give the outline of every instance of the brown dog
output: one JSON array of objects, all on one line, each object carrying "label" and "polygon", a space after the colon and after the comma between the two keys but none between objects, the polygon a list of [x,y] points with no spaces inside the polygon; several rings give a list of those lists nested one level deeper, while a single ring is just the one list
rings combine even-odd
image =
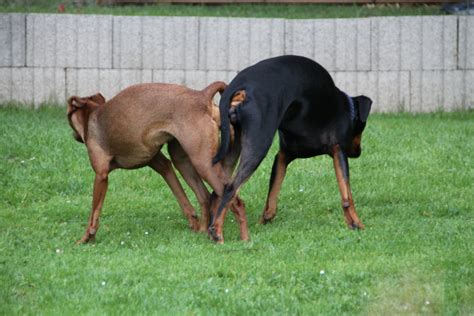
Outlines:
[{"label": "brown dog", "polygon": [[[212,100],[217,91],[222,92],[226,85],[222,82],[214,82],[202,91],[192,90],[182,86],[167,84],[141,84],[132,86],[124,90],[107,102],[100,93],[86,98],[74,96],[68,99],[67,116],[75,138],[86,145],[91,164],[96,174],[94,185],[92,208],[88,226],[84,235],[77,243],[83,243],[94,239],[99,226],[99,217],[107,189],[109,173],[115,169],[131,169],[149,166],[163,177],[176,197],[192,229],[205,231],[209,222],[210,194],[201,179],[207,181],[215,192],[221,192],[228,181],[240,153],[240,148],[235,146],[233,152],[220,164],[212,165],[211,160],[218,147],[219,111]],[[202,215],[201,223],[178,180],[170,162],[160,151],[166,142],[171,160],[196,195],[201,207]],[[237,197],[231,206],[240,224],[241,239],[248,240],[248,235],[244,203]]]}]

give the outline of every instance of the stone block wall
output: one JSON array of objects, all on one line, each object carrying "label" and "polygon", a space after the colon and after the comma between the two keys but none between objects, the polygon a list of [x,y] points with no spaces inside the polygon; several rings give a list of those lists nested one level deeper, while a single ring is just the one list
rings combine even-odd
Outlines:
[{"label": "stone block wall", "polygon": [[183,84],[199,90],[216,80],[230,81],[240,70],[266,58],[286,54],[303,55],[316,60],[330,71],[337,85],[351,95],[365,94],[374,100],[374,109],[382,113],[402,110],[417,112],[474,108],[474,17],[466,16],[375,17],[371,18],[298,20],[241,18],[153,17],[46,14],[0,14],[0,104],[12,101],[39,106],[44,103],[64,104],[68,96],[75,95],[85,96],[99,91],[109,98],[128,85],[143,82],[165,82]]}]

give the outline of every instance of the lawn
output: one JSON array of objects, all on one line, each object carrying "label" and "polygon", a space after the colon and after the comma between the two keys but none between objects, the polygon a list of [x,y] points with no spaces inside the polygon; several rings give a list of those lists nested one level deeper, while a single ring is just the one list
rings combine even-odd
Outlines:
[{"label": "lawn", "polygon": [[375,114],[370,117],[363,141],[364,150],[360,159],[351,160],[352,187],[358,212],[366,227],[365,231],[351,231],[345,228],[336,181],[330,158],[322,157],[296,161],[290,165],[280,198],[279,212],[273,224],[262,226],[257,223],[263,207],[275,147],[240,193],[247,205],[251,242],[238,241],[238,228],[230,213],[226,220],[224,245],[215,245],[203,234],[192,233],[174,198],[162,179],[150,169],[113,171],[96,243],[77,246],[74,242],[83,235],[89,213],[93,175],[84,146],[74,141],[65,117],[65,109],[50,107],[36,111],[2,106],[0,113],[0,315],[23,314],[241,314],[321,314],[325,315],[354,314],[417,314],[472,315],[474,311],[474,200],[472,181],[474,177],[474,112],[422,114]]},{"label": "lawn", "polygon": [[80,1],[70,0],[0,0],[0,12],[47,13],[58,13],[58,4],[65,3],[65,13],[74,14],[136,15],[157,16],[199,16],[277,18],[298,19],[331,18],[351,18],[375,16],[437,15],[443,14],[439,5],[358,5],[352,4],[342,5],[320,4],[300,4],[296,5],[280,4],[242,4],[208,5],[199,4],[195,5],[183,4],[140,5],[102,6],[94,5],[95,1],[89,0],[83,1],[86,5],[78,6],[74,4]]}]

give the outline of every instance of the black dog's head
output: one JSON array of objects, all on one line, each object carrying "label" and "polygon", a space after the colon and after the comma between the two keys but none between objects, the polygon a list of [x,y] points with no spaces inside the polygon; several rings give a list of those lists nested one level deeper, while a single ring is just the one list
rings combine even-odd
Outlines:
[{"label": "black dog's head", "polygon": [[355,97],[351,97],[354,105],[355,116],[353,120],[353,124],[351,144],[349,151],[348,156],[352,158],[356,158],[360,156],[361,152],[361,143],[362,133],[366,125],[367,119],[369,115],[372,103],[371,99],[363,95]]}]

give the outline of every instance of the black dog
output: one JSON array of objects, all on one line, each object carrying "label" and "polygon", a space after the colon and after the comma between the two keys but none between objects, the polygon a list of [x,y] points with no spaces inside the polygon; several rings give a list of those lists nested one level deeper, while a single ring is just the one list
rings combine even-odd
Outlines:
[{"label": "black dog", "polygon": [[[217,241],[223,241],[222,230],[224,210],[241,186],[257,168],[270,148],[275,134],[278,129],[280,142],[280,150],[274,161],[267,200],[262,219],[263,224],[269,221],[276,215],[277,199],[289,163],[297,158],[305,158],[325,154],[332,155],[346,222],[350,228],[364,228],[356,213],[349,183],[349,174],[348,157],[359,157],[361,153],[361,135],[365,127],[372,103],[371,99],[365,96],[350,97],[336,87],[329,73],[319,64],[305,57],[293,56],[282,56],[265,60],[245,69],[238,74],[224,91],[220,103],[221,131],[221,145],[212,163],[220,161],[228,153],[230,134],[230,122],[235,125],[236,129],[240,134],[241,150],[241,160],[232,182],[226,185],[221,199],[213,199],[212,219],[209,229],[210,235]],[[237,106],[235,100],[241,101]]]}]

